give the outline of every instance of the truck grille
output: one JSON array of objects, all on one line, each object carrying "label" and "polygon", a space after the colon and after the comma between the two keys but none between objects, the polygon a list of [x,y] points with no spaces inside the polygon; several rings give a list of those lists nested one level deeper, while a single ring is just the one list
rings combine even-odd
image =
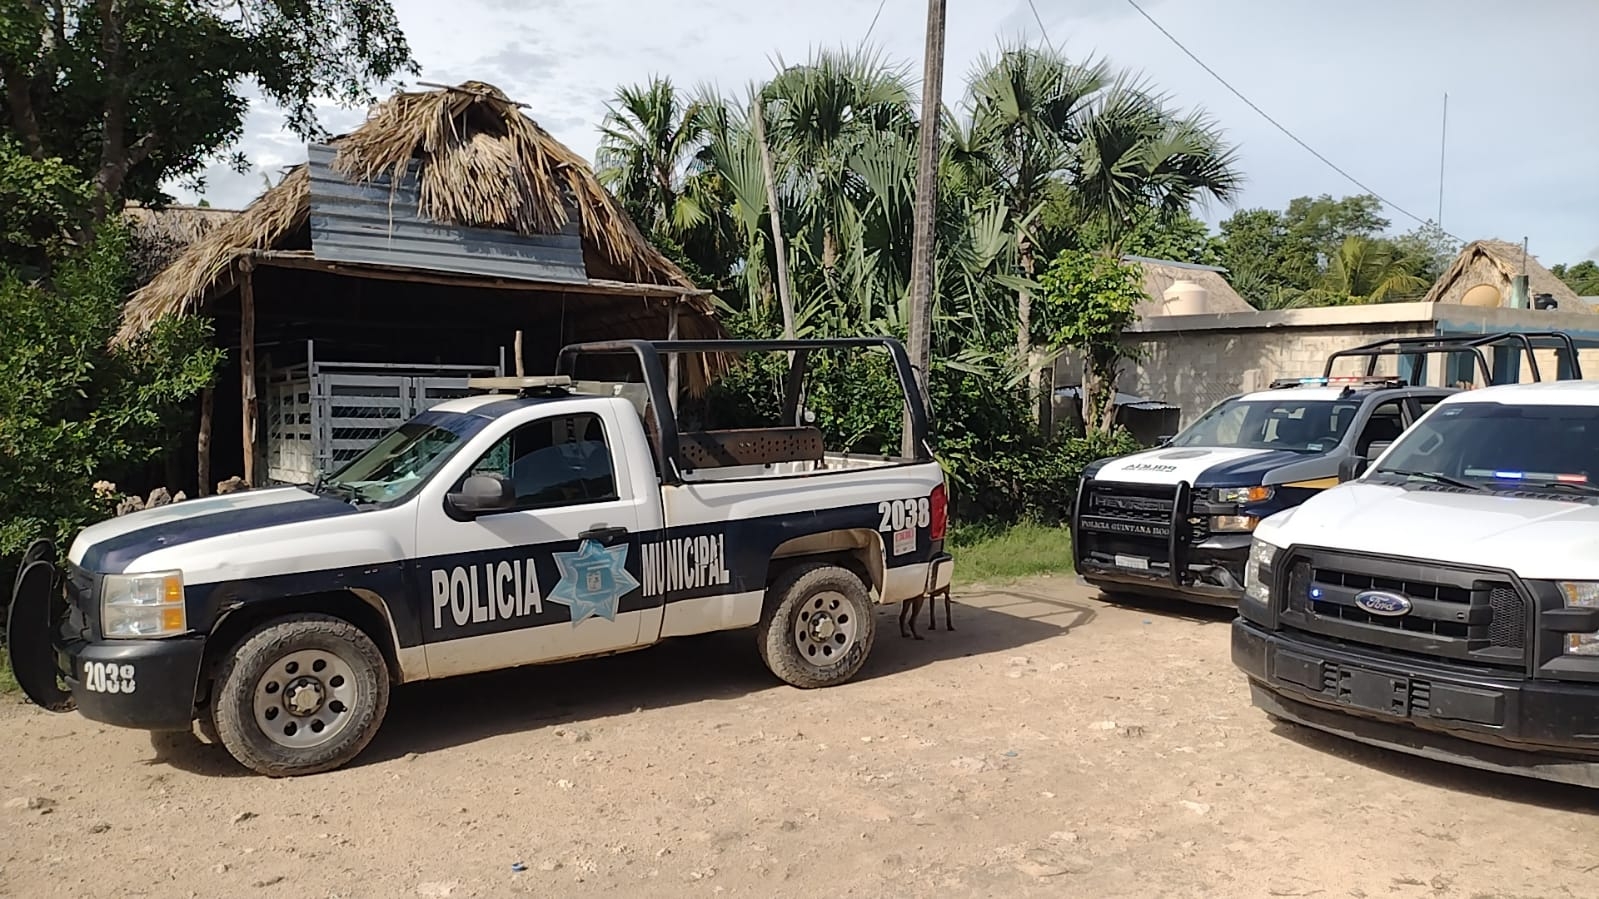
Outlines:
[{"label": "truck grille", "polygon": [[[1427,658],[1444,659],[1502,667],[1521,667],[1525,664],[1529,600],[1506,573],[1416,561],[1301,548],[1287,561],[1284,594],[1280,600],[1281,623],[1286,627],[1351,643],[1372,645]],[[1379,614],[1357,605],[1356,598],[1367,590],[1401,595],[1411,602],[1409,611],[1398,614]]]},{"label": "truck grille", "polygon": [[1164,542],[1169,538],[1176,488],[1161,486],[1117,485],[1090,485],[1080,519],[1080,526],[1083,530],[1123,537],[1144,538]]}]

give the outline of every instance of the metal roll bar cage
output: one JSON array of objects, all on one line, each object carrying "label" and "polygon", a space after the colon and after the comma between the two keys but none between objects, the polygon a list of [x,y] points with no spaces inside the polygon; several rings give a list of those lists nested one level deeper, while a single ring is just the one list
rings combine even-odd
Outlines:
[{"label": "metal roll bar cage", "polygon": [[[1391,338],[1335,352],[1328,356],[1323,377],[1331,378],[1336,361],[1345,358],[1367,358],[1366,377],[1376,377],[1377,362],[1381,357],[1394,356],[1416,359],[1430,355],[1469,352],[1475,360],[1487,386],[1494,383],[1493,372],[1483,348],[1514,344],[1525,353],[1534,382],[1542,380],[1534,349],[1553,349],[1558,357],[1565,352],[1572,380],[1582,379],[1581,365],[1576,344],[1568,333],[1557,331],[1539,332],[1503,332],[1472,336],[1426,336]],[[1411,375],[1411,385],[1415,386],[1415,375]],[[1542,346],[1535,346],[1535,341],[1544,342]],[[1558,367],[1555,379],[1559,380]]]},{"label": "metal roll bar cage", "polygon": [[795,340],[619,340],[571,344],[560,350],[555,372],[575,378],[577,358],[584,355],[627,355],[637,359],[650,397],[658,441],[657,462],[662,476],[675,477],[675,471],[681,470],[678,435],[663,357],[675,354],[729,355],[756,352],[786,352],[792,354],[785,392],[784,417],[789,424],[798,424],[800,391],[813,350],[881,348],[888,353],[904,396],[916,453],[915,462],[928,462],[933,458],[928,444],[930,401],[902,343],[892,337]]}]

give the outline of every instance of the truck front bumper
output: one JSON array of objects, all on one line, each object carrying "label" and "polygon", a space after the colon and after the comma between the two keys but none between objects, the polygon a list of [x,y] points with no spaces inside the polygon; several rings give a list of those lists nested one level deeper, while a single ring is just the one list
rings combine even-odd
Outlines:
[{"label": "truck front bumper", "polygon": [[188,636],[145,641],[127,640],[70,643],[63,648],[71,672],[64,678],[80,713],[91,720],[115,726],[148,730],[188,730],[194,720],[196,691],[205,648],[204,637]]},{"label": "truck front bumper", "polygon": [[88,719],[116,726],[150,730],[187,730],[191,725],[205,649],[204,636],[192,635],[153,640],[91,640],[64,595],[60,573],[49,554],[28,558],[15,583],[8,615],[7,649],[18,684],[33,702],[50,711],[65,712],[77,709]]},{"label": "truck front bumper", "polygon": [[1466,766],[1582,786],[1599,787],[1599,684],[1539,681],[1496,672],[1489,674],[1350,650],[1302,638],[1292,633],[1270,632],[1240,617],[1232,625],[1231,653],[1234,664],[1249,677],[1253,705],[1279,718],[1371,745]]},{"label": "truck front bumper", "polygon": [[1088,555],[1079,553],[1077,563],[1079,574],[1086,583],[1106,591],[1119,591],[1223,606],[1236,607],[1245,590],[1240,577],[1248,556],[1251,534],[1228,535],[1216,535],[1203,543],[1184,548],[1180,556],[1184,569],[1180,578],[1173,578],[1169,564],[1152,564],[1146,569],[1129,568],[1107,563]]}]

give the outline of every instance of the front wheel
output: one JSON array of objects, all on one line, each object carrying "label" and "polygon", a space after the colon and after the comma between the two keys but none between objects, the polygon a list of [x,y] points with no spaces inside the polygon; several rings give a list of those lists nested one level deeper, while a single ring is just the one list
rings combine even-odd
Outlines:
[{"label": "front wheel", "polygon": [[328,616],[307,614],[274,619],[250,631],[230,654],[213,691],[212,712],[219,740],[234,758],[253,771],[273,777],[311,774],[340,767],[356,757],[373,738],[386,712],[389,695],[389,673],[383,656],[371,639],[352,623]]},{"label": "front wheel", "polygon": [[865,585],[856,574],[836,565],[815,563],[799,565],[784,572],[768,590],[758,632],[760,653],[768,668],[786,683],[803,689],[841,684],[854,676],[865,662],[875,635],[875,611]]}]

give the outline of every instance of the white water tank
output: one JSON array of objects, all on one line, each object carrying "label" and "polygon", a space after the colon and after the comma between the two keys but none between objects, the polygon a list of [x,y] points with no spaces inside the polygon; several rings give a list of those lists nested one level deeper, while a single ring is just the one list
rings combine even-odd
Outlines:
[{"label": "white water tank", "polygon": [[1207,288],[1193,281],[1186,279],[1177,279],[1163,292],[1164,305],[1163,310],[1166,315],[1185,315],[1204,314],[1210,312]]}]

